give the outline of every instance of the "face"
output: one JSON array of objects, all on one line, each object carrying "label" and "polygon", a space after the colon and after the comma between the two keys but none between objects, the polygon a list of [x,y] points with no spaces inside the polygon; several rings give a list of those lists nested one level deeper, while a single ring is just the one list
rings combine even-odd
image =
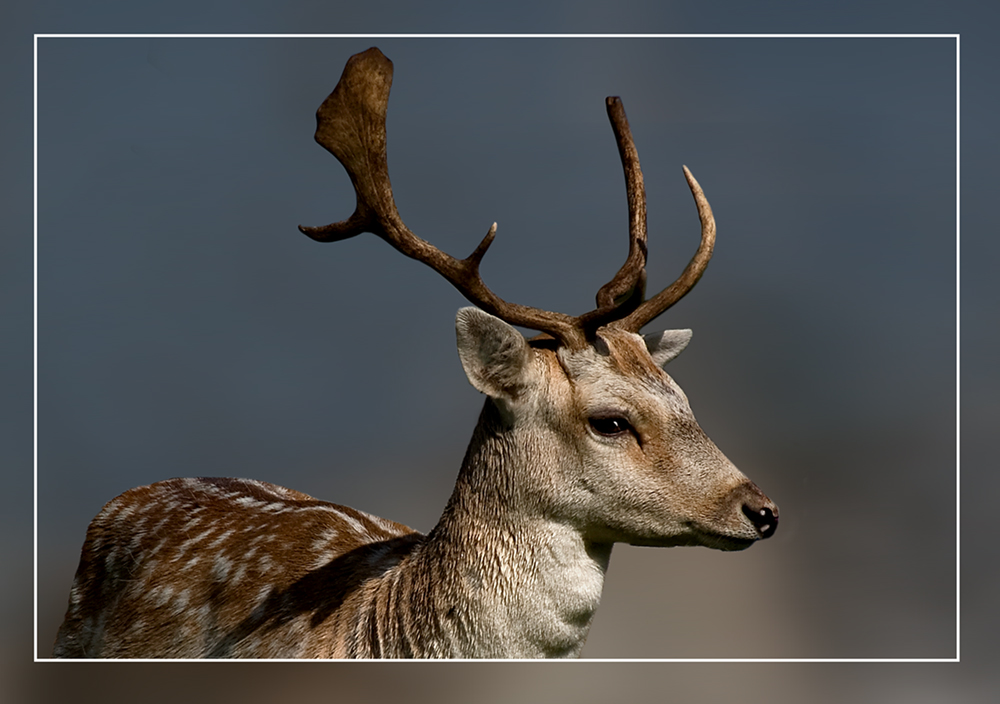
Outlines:
[{"label": "face", "polygon": [[675,331],[643,336],[608,327],[601,328],[593,343],[581,347],[529,345],[515,328],[481,311],[468,308],[458,312],[457,325],[459,354],[471,384],[494,400],[511,455],[519,455],[510,485],[526,498],[525,511],[574,526],[591,542],[665,546],[698,544],[728,550],[742,549],[773,533],[778,521],[777,507],[724,456],[698,426],[682,389],[660,368],[686,346],[690,331]]},{"label": "face", "polygon": [[699,544],[722,549],[742,549],[773,531],[773,525],[762,532],[760,516],[777,515],[777,508],[725,457],[699,427],[681,388],[657,365],[642,336],[605,327],[594,344],[582,350],[536,351],[547,356],[544,365],[548,389],[540,398],[540,408],[564,459],[560,483],[561,498],[552,496],[568,516],[577,516],[582,530],[593,542],[618,542],[661,546]]}]

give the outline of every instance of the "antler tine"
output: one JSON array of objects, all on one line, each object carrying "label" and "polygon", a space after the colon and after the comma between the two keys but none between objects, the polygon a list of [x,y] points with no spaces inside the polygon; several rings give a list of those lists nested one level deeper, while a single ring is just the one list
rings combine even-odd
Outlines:
[{"label": "antler tine", "polygon": [[346,220],[322,227],[298,227],[305,234],[320,242],[340,241],[367,231],[377,235],[403,254],[426,264],[442,275],[472,303],[509,323],[548,333],[567,345],[579,348],[586,344],[584,332],[575,319],[567,315],[507,302],[497,296],[482,282],[478,265],[495,236],[496,223],[467,259],[458,260],[415,235],[402,221],[394,202],[387,164],[385,120],[393,72],[392,62],[374,47],[350,58],[336,87],[317,112],[316,141],[333,154],[347,170],[356,193],[357,203],[354,213]]},{"label": "antler tine", "polygon": [[701,226],[701,241],[698,249],[685,269],[677,280],[654,297],[644,302],[635,310],[627,316],[610,324],[617,328],[637,333],[644,326],[672,306],[691,290],[703,274],[713,253],[716,236],[716,227],[712,210],[700,186],[688,168],[683,166],[684,173],[697,207]]},{"label": "antler tine", "polygon": [[598,291],[596,301],[599,309],[616,307],[620,316],[630,311],[623,307],[634,309],[643,299],[646,277],[645,269],[647,253],[646,200],[643,177],[638,156],[621,99],[617,97],[607,97],[606,102],[607,112],[614,132],[625,177],[629,215],[629,251],[626,261],[613,279]]}]

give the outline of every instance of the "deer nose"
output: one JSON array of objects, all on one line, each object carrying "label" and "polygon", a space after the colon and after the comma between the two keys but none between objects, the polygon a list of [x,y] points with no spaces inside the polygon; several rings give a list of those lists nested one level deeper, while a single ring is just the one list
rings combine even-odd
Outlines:
[{"label": "deer nose", "polygon": [[742,507],[743,512],[756,528],[762,539],[770,537],[775,531],[777,527],[779,519],[777,506],[773,506],[773,511],[771,506],[752,506],[745,503]]}]

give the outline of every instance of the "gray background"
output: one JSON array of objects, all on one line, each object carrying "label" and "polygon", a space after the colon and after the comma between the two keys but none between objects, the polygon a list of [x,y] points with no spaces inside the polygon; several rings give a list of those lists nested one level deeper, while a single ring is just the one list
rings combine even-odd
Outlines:
[{"label": "gray background", "polygon": [[[508,299],[575,313],[584,310],[624,257],[626,223],[621,171],[603,107],[604,95],[622,95],[643,163],[650,208],[650,290],[669,284],[697,244],[697,220],[679,166],[691,166],[714,205],[720,232],[716,257],[697,290],[656,324],[695,328],[693,345],[671,367],[709,435],[783,507],[777,537],[740,554],[617,547],[585,656],[594,657],[952,657],[955,653],[955,51],[951,39],[46,39],[38,51],[38,653],[49,655],[87,523],[105,501],[127,488],[172,476],[237,474],[272,481],[429,530],[445,503],[481,401],[464,379],[454,351],[453,314],[464,300],[434,274],[369,235],[329,246],[313,243],[294,228],[347,217],[354,200],[341,165],[312,141],[313,112],[335,83],[348,56],[375,43],[397,64],[389,115],[390,166],[399,209],[412,230],[463,257],[496,219],[500,234],[482,269],[492,288]],[[772,700],[936,701],[962,693],[972,701],[991,687],[975,663],[975,622],[963,632],[963,665],[596,666],[595,675],[639,696],[665,686],[724,695],[768,690]],[[964,210],[993,189],[963,171],[963,358],[993,337],[981,289],[990,253],[975,250],[980,229]],[[964,83],[983,69],[966,37],[963,52],[964,168],[979,168],[997,144],[972,112],[997,102]],[[965,507],[963,609],[968,616],[997,589],[995,561],[973,548],[986,521]],[[550,670],[530,669],[519,679],[493,667],[455,671],[456,687],[485,681],[498,702],[520,695],[517,680],[552,683]],[[989,429],[996,407],[980,381],[964,395],[964,428]],[[37,664],[14,679],[28,692],[57,696],[69,676]],[[963,489],[983,496],[986,487],[975,450],[963,454]],[[23,660],[31,613],[8,605],[26,640],[3,646]],[[335,678],[361,695],[372,672],[340,669]],[[553,31],[609,30],[594,14],[589,21],[550,22]],[[201,668],[195,679],[221,688],[236,672]],[[621,30],[720,31],[664,22]],[[25,501],[4,520],[27,526],[31,506]],[[348,31],[343,25],[310,26],[299,16],[296,31]],[[410,669],[428,693],[441,675]],[[32,31],[96,31],[41,22]],[[101,680],[101,670],[73,669],[74,678]],[[168,26],[146,31],[209,31],[210,27]],[[145,683],[134,666],[115,675]],[[524,26],[448,28],[510,31]]]}]

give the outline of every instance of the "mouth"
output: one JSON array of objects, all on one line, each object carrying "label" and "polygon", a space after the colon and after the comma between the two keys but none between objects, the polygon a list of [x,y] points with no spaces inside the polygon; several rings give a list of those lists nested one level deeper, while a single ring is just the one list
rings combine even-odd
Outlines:
[{"label": "mouth", "polygon": [[696,525],[688,525],[691,532],[691,544],[724,551],[739,551],[744,550],[759,540],[759,536],[752,537],[728,535],[704,529]]}]

